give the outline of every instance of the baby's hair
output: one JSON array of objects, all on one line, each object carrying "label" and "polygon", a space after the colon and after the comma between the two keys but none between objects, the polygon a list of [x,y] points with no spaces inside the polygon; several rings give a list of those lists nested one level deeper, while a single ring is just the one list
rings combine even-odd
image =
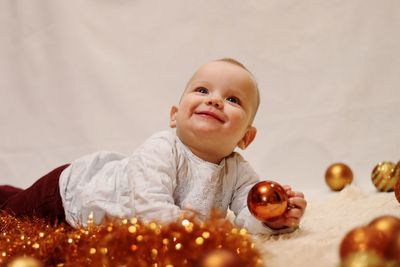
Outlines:
[{"label": "baby's hair", "polygon": [[251,76],[253,79],[256,89],[257,97],[257,101],[255,111],[253,115],[252,120],[252,122],[257,112],[260,102],[260,95],[258,85],[256,80],[253,74],[246,68],[244,64],[233,58],[221,58],[214,61],[220,61],[230,63],[240,67],[247,71]]}]

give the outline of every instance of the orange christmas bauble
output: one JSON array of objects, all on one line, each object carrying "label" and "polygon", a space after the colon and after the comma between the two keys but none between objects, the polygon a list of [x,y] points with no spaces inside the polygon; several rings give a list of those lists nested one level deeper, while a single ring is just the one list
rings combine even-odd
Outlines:
[{"label": "orange christmas bauble", "polygon": [[383,232],[388,239],[392,238],[396,233],[400,231],[400,218],[393,216],[389,215],[385,215],[376,218],[371,221],[368,226],[376,229],[379,231]]},{"label": "orange christmas bauble", "polygon": [[400,179],[399,179],[396,184],[394,188],[396,198],[400,204]]},{"label": "orange christmas bauble", "polygon": [[384,259],[376,255],[375,253],[367,251],[363,251],[361,252],[357,252],[349,254],[345,259],[341,262],[340,267],[390,267],[386,264],[385,259]]},{"label": "orange christmas bauble", "polygon": [[248,194],[247,203],[249,209],[252,215],[256,217],[258,220],[263,221],[273,220],[281,216],[286,210],[288,206],[288,198],[286,193],[283,187],[277,183],[272,181],[261,181],[253,186]]},{"label": "orange christmas bauble", "polygon": [[400,232],[396,232],[398,233],[392,238],[391,243],[390,243],[386,253],[388,259],[398,261],[400,264]]},{"label": "orange christmas bauble", "polygon": [[384,233],[374,228],[366,226],[360,226],[362,227],[357,227],[350,231],[346,235],[342,241],[340,247],[340,256],[342,260],[346,258],[349,254],[362,251],[368,251],[376,253],[379,257],[384,257],[385,253],[385,249],[386,247],[382,245],[386,239]]},{"label": "orange christmas bauble", "polygon": [[238,267],[242,266],[241,262],[239,257],[233,253],[229,251],[221,249],[217,249],[219,250],[214,250],[206,254],[202,260],[201,259],[200,267]]},{"label": "orange christmas bauble", "polygon": [[388,215],[384,215],[386,216],[381,216],[376,218],[370,222],[368,226],[377,230],[384,234],[384,239],[381,244],[382,248],[386,251],[386,250],[389,246],[392,239],[396,234],[400,232],[400,218],[394,216]]},{"label": "orange christmas bauble", "polygon": [[392,174],[394,174],[395,164],[392,162],[388,161],[384,161],[379,163],[374,167],[374,168],[371,174],[371,179],[374,185],[378,191],[385,192],[393,191],[395,185],[397,181],[397,178]]},{"label": "orange christmas bauble", "polygon": [[395,194],[396,198],[400,204],[400,160],[396,165],[395,169],[394,170],[394,176],[397,181],[394,187]]},{"label": "orange christmas bauble", "polygon": [[395,178],[396,179],[400,179],[400,161],[398,161],[394,169],[393,175]]},{"label": "orange christmas bauble", "polygon": [[346,185],[350,184],[353,180],[353,174],[351,170],[346,164],[340,163],[335,163],[331,165],[330,165],[326,171],[325,174],[325,180],[327,184],[331,189],[335,191],[339,191],[343,189]]}]

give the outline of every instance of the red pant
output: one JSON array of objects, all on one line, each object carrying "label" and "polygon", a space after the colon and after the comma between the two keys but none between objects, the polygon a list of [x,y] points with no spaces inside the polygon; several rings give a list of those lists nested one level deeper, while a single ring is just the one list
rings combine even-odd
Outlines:
[{"label": "red pant", "polygon": [[59,189],[59,178],[62,171],[70,164],[66,164],[55,169],[38,180],[30,187],[24,190],[22,189],[6,185],[0,187],[0,210],[4,210],[10,212],[18,217],[27,216],[37,216],[48,220],[53,223],[58,222],[65,222],[65,215]]}]

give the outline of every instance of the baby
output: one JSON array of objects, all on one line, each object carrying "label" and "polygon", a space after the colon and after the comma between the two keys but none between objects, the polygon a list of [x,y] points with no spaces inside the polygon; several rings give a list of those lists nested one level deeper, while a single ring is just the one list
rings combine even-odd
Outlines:
[{"label": "baby", "polygon": [[236,224],[252,233],[274,234],[294,231],[298,226],[307,204],[302,193],[293,191],[288,185],[284,187],[289,197],[290,207],[280,219],[270,222],[260,222],[251,215],[247,207],[247,195],[250,188],[261,179],[239,153],[233,151],[237,148],[246,149],[256,137],[256,129],[252,125],[260,100],[257,84],[252,74],[238,61],[231,59],[220,59],[208,63],[200,67],[189,81],[178,105],[172,107],[170,113],[170,127],[174,129],[157,133],[144,142],[131,156],[110,152],[99,152],[81,158],[68,165],[61,166],[44,176],[28,189],[24,190],[8,186],[0,186],[0,208],[14,213],[18,216],[35,214],[52,220],[65,221],[74,227],[86,224],[89,214],[93,214],[95,223],[100,223],[106,216],[110,217],[127,218],[135,216],[145,221],[155,220],[166,222],[176,219],[185,210],[194,210],[204,219],[214,207],[226,214],[229,207],[234,213]]}]

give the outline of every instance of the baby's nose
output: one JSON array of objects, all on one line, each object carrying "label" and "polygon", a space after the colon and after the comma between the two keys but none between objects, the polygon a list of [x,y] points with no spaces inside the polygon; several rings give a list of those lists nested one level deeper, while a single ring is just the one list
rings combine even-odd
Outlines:
[{"label": "baby's nose", "polygon": [[211,97],[207,99],[206,102],[207,105],[211,105],[219,109],[221,109],[223,106],[223,101],[219,98]]}]

